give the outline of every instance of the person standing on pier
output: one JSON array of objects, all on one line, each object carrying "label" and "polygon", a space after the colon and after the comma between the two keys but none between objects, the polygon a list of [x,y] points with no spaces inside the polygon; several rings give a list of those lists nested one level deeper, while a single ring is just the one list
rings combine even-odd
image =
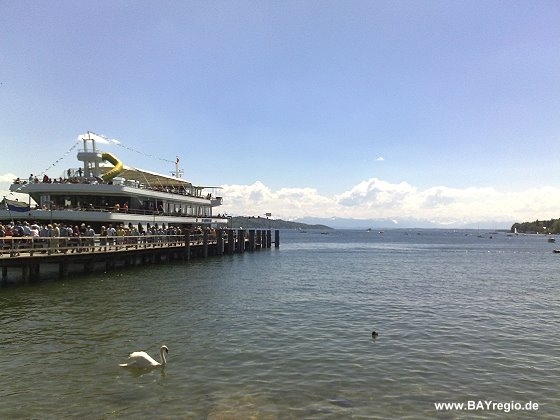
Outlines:
[{"label": "person standing on pier", "polygon": [[114,240],[116,239],[117,233],[115,229],[112,224],[109,224],[109,226],[107,230],[107,235],[108,239],[109,251],[111,248],[112,244],[114,244]]},{"label": "person standing on pier", "polygon": [[107,228],[104,226],[102,226],[100,232],[100,247],[104,247],[103,251],[107,251],[107,233],[108,235]]},{"label": "person standing on pier", "polygon": [[60,237],[61,235],[59,225],[55,222],[52,229],[54,240],[53,246],[54,244],[54,251],[55,253],[59,253],[60,243]]}]

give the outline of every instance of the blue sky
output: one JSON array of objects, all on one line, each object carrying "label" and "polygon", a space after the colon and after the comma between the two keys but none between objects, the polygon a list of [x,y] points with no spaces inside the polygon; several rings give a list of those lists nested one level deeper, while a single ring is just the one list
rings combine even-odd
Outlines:
[{"label": "blue sky", "polygon": [[[174,167],[165,161],[179,156],[187,178],[198,185],[224,185],[225,211],[231,214],[259,214],[271,211],[276,217],[293,218],[308,216],[429,221],[444,225],[497,221],[505,226],[517,221],[560,217],[560,175],[557,152],[560,128],[560,3],[553,1],[95,1],[2,1],[0,17],[0,144],[0,187],[5,190],[10,177],[41,173],[69,149],[80,134],[90,130],[119,140],[124,147],[106,146],[129,165],[169,174]],[[76,164],[73,153],[47,173],[59,177],[65,168]]]}]

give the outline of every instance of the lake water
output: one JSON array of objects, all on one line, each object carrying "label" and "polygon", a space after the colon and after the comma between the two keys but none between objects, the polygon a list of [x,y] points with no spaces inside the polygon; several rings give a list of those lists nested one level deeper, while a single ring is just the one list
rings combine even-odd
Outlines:
[{"label": "lake water", "polygon": [[[377,232],[335,230],[327,234],[311,231],[304,233],[283,230],[279,249],[148,267],[138,267],[0,290],[0,418],[11,418],[290,419],[389,418],[502,418],[505,410],[435,411],[435,402],[464,402],[538,403],[538,411],[509,412],[509,417],[551,418],[560,416],[560,257],[543,236],[508,236],[503,232],[478,238],[476,232],[432,230],[393,230]],[[156,357],[161,343],[169,347],[167,368],[135,373],[119,366],[131,351],[144,350]],[[372,339],[373,329],[380,335]]]}]

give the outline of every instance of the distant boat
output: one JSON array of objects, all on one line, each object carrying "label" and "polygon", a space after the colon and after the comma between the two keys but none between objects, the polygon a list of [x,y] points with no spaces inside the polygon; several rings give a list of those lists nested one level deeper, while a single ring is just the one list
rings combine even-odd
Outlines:
[{"label": "distant boat", "polygon": [[484,235],[480,233],[480,229],[478,226],[477,233],[478,233],[477,237],[480,238],[485,238],[485,237]]},{"label": "distant boat", "polygon": [[554,248],[553,253],[560,253],[560,249],[555,249]]},{"label": "distant boat", "polygon": [[555,238],[553,237],[549,237],[548,240],[549,243],[555,243]]},{"label": "distant boat", "polygon": [[510,237],[515,235],[515,236],[519,235],[517,229],[518,228],[514,228],[514,232],[512,233],[508,233],[507,236],[511,236]]},{"label": "distant boat", "polygon": [[372,232],[372,230],[373,229],[369,228],[365,231],[370,232]]}]

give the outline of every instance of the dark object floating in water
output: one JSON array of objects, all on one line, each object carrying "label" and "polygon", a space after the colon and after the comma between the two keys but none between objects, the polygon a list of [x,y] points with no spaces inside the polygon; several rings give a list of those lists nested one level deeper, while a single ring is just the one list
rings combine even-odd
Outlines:
[{"label": "dark object floating in water", "polygon": [[352,407],[355,405],[350,400],[343,398],[335,398],[328,401],[332,404],[341,407]]},{"label": "dark object floating in water", "polygon": [[373,331],[372,334],[372,338],[377,338],[379,334],[375,331]]},{"label": "dark object floating in water", "polygon": [[560,249],[555,249],[554,248],[553,253],[560,253]]}]

